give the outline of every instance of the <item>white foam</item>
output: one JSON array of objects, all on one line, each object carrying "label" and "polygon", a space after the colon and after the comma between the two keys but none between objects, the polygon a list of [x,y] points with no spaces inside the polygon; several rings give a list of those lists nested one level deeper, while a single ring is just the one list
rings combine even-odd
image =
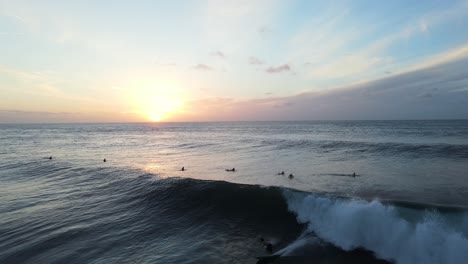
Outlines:
[{"label": "white foam", "polygon": [[378,258],[394,261],[399,264],[432,263],[456,264],[468,262],[468,239],[461,233],[446,225],[436,213],[430,214],[418,222],[412,223],[400,217],[393,206],[384,205],[378,201],[346,200],[320,196],[299,194],[292,192],[284,192],[288,203],[289,209],[296,214],[299,222],[308,224],[308,231],[314,232],[323,239],[347,251],[360,247],[373,251]]},{"label": "white foam", "polygon": [[307,250],[312,245],[319,245],[321,241],[317,238],[311,236],[303,235],[292,243],[291,244],[275,253],[275,254],[283,256],[290,256],[303,255],[307,255],[303,251]]}]

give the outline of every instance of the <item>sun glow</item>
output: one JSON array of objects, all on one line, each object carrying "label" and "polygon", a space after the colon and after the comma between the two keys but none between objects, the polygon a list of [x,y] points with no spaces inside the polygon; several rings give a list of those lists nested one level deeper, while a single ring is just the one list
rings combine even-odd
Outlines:
[{"label": "sun glow", "polygon": [[163,121],[169,119],[176,114],[183,112],[184,104],[184,100],[180,90],[172,86],[162,85],[157,86],[147,86],[138,89],[134,89],[131,93],[133,112],[147,120],[154,122]]}]

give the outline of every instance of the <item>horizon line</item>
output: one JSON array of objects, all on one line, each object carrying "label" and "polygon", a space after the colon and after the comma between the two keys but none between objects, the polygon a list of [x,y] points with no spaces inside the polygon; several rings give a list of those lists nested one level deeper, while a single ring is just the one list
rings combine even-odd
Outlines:
[{"label": "horizon line", "polygon": [[468,118],[453,118],[448,118],[444,119],[314,119],[292,120],[244,120],[204,121],[164,121],[154,122],[150,121],[144,122],[32,122],[4,123],[0,123],[0,125],[53,125],[76,124],[159,124],[182,123],[245,123],[268,122],[354,122],[358,121],[362,122],[369,121],[468,121]]}]

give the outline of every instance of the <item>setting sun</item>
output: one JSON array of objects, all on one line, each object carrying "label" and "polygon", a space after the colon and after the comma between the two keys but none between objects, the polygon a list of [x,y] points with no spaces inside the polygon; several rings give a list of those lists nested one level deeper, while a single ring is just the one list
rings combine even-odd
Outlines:
[{"label": "setting sun", "polygon": [[178,89],[170,86],[158,85],[160,86],[148,86],[138,89],[133,90],[130,98],[132,98],[131,106],[134,113],[149,121],[157,122],[166,120],[174,115],[183,111],[184,101]]}]

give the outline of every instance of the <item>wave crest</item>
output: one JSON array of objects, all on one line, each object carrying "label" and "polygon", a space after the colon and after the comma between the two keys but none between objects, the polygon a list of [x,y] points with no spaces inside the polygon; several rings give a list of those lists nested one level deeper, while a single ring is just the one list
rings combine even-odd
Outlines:
[{"label": "wave crest", "polygon": [[[285,191],[284,194],[288,202],[288,208],[297,215],[298,222],[308,224],[308,232],[313,232],[323,239],[347,251],[359,248],[363,248],[373,251],[377,257],[403,264],[422,263],[462,263],[468,259],[468,240],[463,234],[461,230],[455,230],[446,225],[438,213],[427,213],[423,219],[414,223],[401,217],[398,212],[397,207],[383,204],[378,201],[346,200],[323,196],[309,195]],[[461,213],[460,217],[464,218],[466,213]]]}]

